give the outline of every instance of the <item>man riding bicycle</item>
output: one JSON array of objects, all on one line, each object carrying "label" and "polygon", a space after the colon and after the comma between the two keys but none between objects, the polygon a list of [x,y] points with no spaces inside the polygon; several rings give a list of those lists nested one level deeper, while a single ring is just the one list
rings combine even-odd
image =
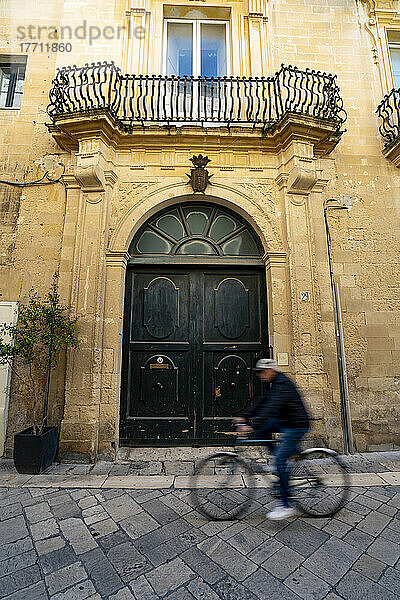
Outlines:
[{"label": "man riding bicycle", "polygon": [[[244,412],[241,417],[233,418],[234,423],[240,424],[240,431],[251,432],[255,431],[259,439],[269,439],[272,433],[280,432],[282,435],[280,443],[276,445],[266,442],[266,446],[275,457],[275,464],[276,472],[279,478],[280,504],[273,510],[267,514],[268,518],[275,520],[284,519],[296,515],[296,510],[290,504],[288,484],[289,484],[289,470],[288,459],[296,453],[298,444],[310,428],[309,417],[299,392],[292,380],[280,371],[275,360],[271,359],[260,359],[256,364],[255,369],[260,380],[271,384],[265,395],[256,403]],[[252,419],[252,426],[246,424],[248,419]]]}]

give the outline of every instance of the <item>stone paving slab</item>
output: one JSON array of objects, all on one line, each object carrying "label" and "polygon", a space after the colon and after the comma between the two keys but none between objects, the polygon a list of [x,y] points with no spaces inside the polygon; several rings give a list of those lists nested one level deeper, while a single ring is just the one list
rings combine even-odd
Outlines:
[{"label": "stone paving slab", "polygon": [[100,488],[104,484],[106,477],[102,475],[51,475],[42,474],[33,476],[22,485],[32,487],[55,487],[59,488],[68,487]]},{"label": "stone paving slab", "polygon": [[16,487],[20,486],[29,481],[32,477],[32,475],[21,475],[16,473],[6,474],[0,473],[0,486],[11,487],[17,486]]},{"label": "stone paving slab", "polygon": [[271,486],[273,481],[273,477],[269,474],[247,476],[249,475],[244,474],[243,479],[246,487],[254,487],[252,486],[261,487],[265,487],[267,488]]},{"label": "stone paving slab", "polygon": [[[242,475],[230,475],[228,483],[226,476],[205,475],[197,478],[197,486],[205,488],[214,488],[223,485],[230,488],[241,488],[246,486]],[[194,483],[192,477],[188,476],[176,476],[174,482],[174,487],[179,488],[193,488]]]},{"label": "stone paving slab", "polygon": [[101,487],[106,488],[118,488],[141,489],[155,489],[170,488],[174,482],[174,476],[148,476],[144,475],[140,476],[127,475],[125,476],[111,476],[107,477]]},{"label": "stone paving slab", "polygon": [[400,485],[400,472],[394,472],[390,473],[378,473],[379,477],[380,477],[388,484],[396,485]]},{"label": "stone paving slab", "polygon": [[[366,486],[384,485],[388,483],[381,477],[381,474],[375,473],[349,473],[350,486]],[[323,480],[329,485],[335,486],[340,485],[340,477],[332,475],[334,476],[324,476]]]}]

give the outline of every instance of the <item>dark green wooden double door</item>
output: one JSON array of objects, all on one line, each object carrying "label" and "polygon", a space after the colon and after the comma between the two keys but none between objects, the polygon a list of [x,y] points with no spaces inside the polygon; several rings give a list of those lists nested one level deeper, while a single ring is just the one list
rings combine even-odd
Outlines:
[{"label": "dark green wooden double door", "polygon": [[127,273],[124,325],[120,444],[125,445],[183,445],[220,443],[228,439],[220,432],[231,431],[231,417],[239,414],[260,391],[252,368],[258,357],[267,355],[267,332],[265,286],[265,277],[262,270],[171,268],[163,270],[138,269]]}]

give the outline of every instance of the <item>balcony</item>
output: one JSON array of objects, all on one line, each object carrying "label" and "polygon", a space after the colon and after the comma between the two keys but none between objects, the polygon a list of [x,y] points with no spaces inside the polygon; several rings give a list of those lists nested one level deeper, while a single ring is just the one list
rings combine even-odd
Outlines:
[{"label": "balcony", "polygon": [[[251,128],[265,137],[270,137],[287,116],[291,115],[305,126],[323,129],[320,138],[334,147],[341,136],[340,128],[346,117],[335,75],[307,69],[301,70],[292,66],[284,66],[272,77],[218,77],[214,78],[143,75],[123,75],[118,67],[111,63],[104,62],[78,67],[74,66],[60,68],[52,84],[48,113],[54,124],[49,127],[55,137],[63,129],[68,128],[68,121],[79,119],[95,120],[98,116],[106,117],[112,125],[121,134],[131,135],[141,128],[160,126],[169,130],[174,127],[226,127],[229,131],[232,127]],[[58,135],[59,143],[62,137]]]},{"label": "balcony", "polygon": [[400,166],[400,90],[393,89],[390,93],[386,95],[378,106],[376,112],[381,120],[379,130],[384,140],[384,145],[383,152],[384,156],[393,162],[396,166]]}]

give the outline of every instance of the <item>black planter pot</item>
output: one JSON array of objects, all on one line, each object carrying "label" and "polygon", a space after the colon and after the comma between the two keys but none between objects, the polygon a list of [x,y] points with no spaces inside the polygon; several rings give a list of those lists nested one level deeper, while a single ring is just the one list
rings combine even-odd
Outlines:
[{"label": "black planter pot", "polygon": [[52,464],[57,453],[58,447],[58,426],[44,428],[43,432],[40,436],[33,433],[33,426],[19,433],[14,436],[14,463],[18,473],[27,474],[38,474],[42,472]]}]

